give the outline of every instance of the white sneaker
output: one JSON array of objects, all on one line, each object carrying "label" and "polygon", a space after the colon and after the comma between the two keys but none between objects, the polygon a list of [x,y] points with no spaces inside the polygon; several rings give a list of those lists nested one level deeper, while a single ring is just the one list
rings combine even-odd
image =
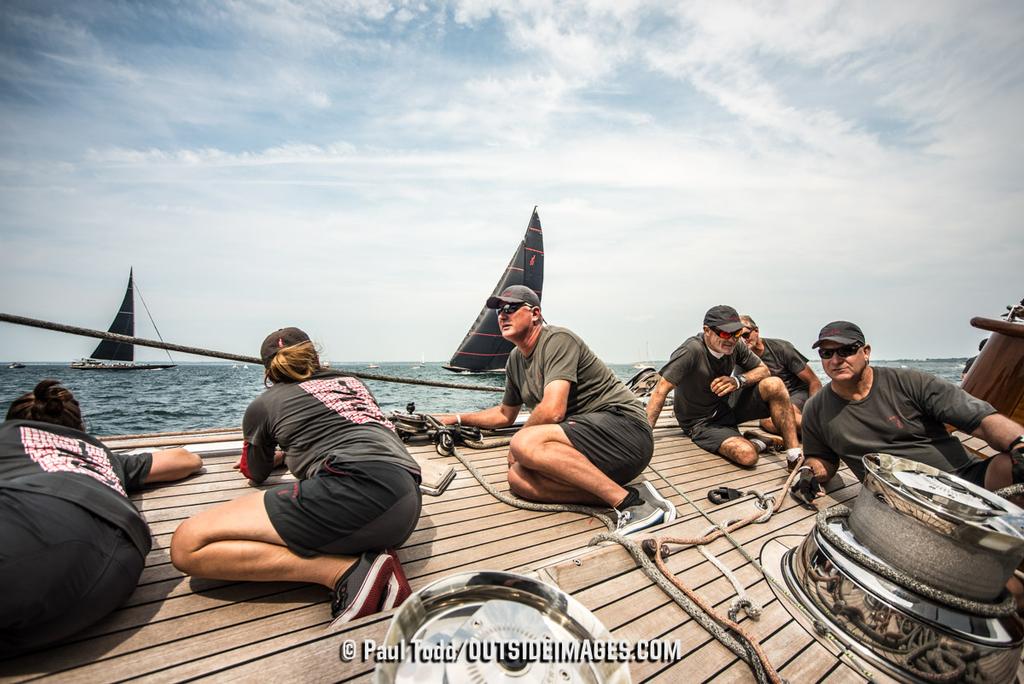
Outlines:
[{"label": "white sneaker", "polygon": [[[646,489],[649,495],[649,500],[665,511],[664,523],[672,523],[677,517],[677,509],[667,499],[663,497],[654,485],[649,480],[644,480],[642,484]],[[642,495],[644,499],[648,499],[648,495]]]},{"label": "white sneaker", "polygon": [[659,505],[647,499],[644,492],[638,489],[640,499],[638,503],[617,512],[618,516],[616,531],[622,535],[628,535],[658,524],[665,520],[666,510]]}]

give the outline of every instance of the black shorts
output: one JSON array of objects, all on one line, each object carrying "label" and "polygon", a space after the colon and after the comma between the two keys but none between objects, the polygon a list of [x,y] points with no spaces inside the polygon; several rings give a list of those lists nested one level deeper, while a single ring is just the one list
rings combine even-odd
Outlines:
[{"label": "black shorts", "polygon": [[[962,479],[966,480],[982,488],[985,488],[985,480],[988,467],[992,464],[993,458],[982,459],[978,458],[954,474]],[[1015,477],[1012,484],[1021,484]]]},{"label": "black shorts", "polygon": [[117,608],[134,592],[144,565],[144,556],[121,529],[72,502],[43,494],[0,488],[0,650],[0,658],[48,646],[93,624]]},{"label": "black shorts", "polygon": [[683,430],[698,446],[712,453],[717,453],[724,441],[732,437],[742,437],[736,426],[741,423],[756,419],[766,418],[770,416],[769,406],[761,397],[757,385],[751,385],[731,393],[728,398],[728,406],[711,417],[700,421]]},{"label": "black shorts", "polygon": [[573,446],[585,456],[600,470],[619,485],[624,485],[637,477],[649,464],[654,452],[653,435],[647,423],[632,415],[615,411],[603,411],[571,417],[560,424]]},{"label": "black shorts", "polygon": [[802,411],[804,405],[809,398],[809,392],[805,389],[800,389],[789,393],[791,404]]},{"label": "black shorts", "polygon": [[357,555],[365,551],[397,547],[407,540],[418,522],[422,503],[418,482],[410,471],[395,464],[375,461],[343,462],[327,460],[312,478],[278,486],[265,491],[264,504],[274,528],[293,552],[304,557],[320,555]]}]

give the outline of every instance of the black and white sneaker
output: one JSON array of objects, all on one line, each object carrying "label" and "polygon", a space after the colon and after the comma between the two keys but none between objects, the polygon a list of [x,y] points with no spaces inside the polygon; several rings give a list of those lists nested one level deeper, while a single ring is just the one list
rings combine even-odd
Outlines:
[{"label": "black and white sneaker", "polygon": [[642,496],[664,510],[665,514],[663,522],[667,524],[673,522],[677,516],[677,511],[674,505],[672,504],[664,497],[660,493],[654,485],[650,481],[644,480],[643,485],[647,491]]},{"label": "black and white sneaker", "polygon": [[622,535],[628,535],[658,524],[665,520],[666,510],[646,498],[647,491],[636,490],[640,501],[617,511],[618,517],[616,532]]},{"label": "black and white sneaker", "polygon": [[364,552],[357,561],[338,581],[332,593],[331,611],[333,619],[332,626],[344,623],[379,611],[390,581],[394,573],[394,558],[387,553],[371,552]]}]

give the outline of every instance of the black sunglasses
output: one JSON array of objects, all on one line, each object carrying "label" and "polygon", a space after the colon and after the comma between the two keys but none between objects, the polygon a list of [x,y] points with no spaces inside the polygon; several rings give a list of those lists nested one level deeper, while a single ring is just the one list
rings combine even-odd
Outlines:
[{"label": "black sunglasses", "polygon": [[500,307],[496,310],[499,315],[510,315],[514,313],[519,309],[523,307],[529,305],[525,302],[520,302],[516,303],[512,303],[506,304]]},{"label": "black sunglasses", "polygon": [[755,327],[755,328],[746,331],[741,334],[741,337],[745,340],[749,339],[749,338],[753,332],[757,332],[759,329]]},{"label": "black sunglasses", "polygon": [[857,342],[836,348],[830,349],[818,348],[818,354],[821,359],[826,360],[831,359],[836,353],[842,358],[847,358],[857,353],[859,349],[863,346],[861,343]]}]

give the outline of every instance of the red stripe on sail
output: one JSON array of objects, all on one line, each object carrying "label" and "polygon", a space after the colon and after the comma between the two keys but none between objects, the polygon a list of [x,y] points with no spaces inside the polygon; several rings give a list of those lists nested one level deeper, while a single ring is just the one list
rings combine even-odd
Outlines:
[{"label": "red stripe on sail", "polygon": [[534,252],[538,254],[542,255],[545,253],[542,251],[531,248],[525,247],[526,251],[529,251]]},{"label": "red stripe on sail", "polygon": [[522,272],[523,270],[522,268],[514,267],[510,266],[508,270],[514,271],[518,271]]},{"label": "red stripe on sail", "polygon": [[498,338],[503,336],[499,334],[494,334],[478,332],[475,331],[471,333],[474,335],[490,337]]},{"label": "red stripe on sail", "polygon": [[543,230],[531,227],[530,227],[529,226],[528,231],[539,232],[537,233],[542,233],[542,231]]}]

